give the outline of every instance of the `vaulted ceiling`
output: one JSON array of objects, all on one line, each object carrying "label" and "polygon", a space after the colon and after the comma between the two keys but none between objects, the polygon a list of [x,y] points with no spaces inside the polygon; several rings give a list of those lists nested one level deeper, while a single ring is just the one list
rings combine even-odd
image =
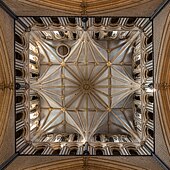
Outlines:
[{"label": "vaulted ceiling", "polygon": [[[104,16],[113,15],[117,15],[122,16],[122,13],[119,11],[124,11],[124,16],[128,15],[135,16],[144,16],[143,13],[145,13],[145,16],[151,15],[158,5],[164,1],[162,0],[125,0],[99,0],[101,1],[95,0],[71,0],[73,1],[65,0],[42,0],[44,1],[36,0],[37,1],[31,0],[2,0],[18,15],[22,14],[27,15],[33,11],[34,11],[34,15],[44,15],[44,13],[49,14],[54,16],[54,13],[51,12],[57,12],[56,16],[61,16],[65,14],[70,14],[79,16],[85,12],[90,16],[99,15],[106,15]],[[147,10],[143,7],[146,7],[147,5]],[[131,9],[135,9],[132,12]],[[131,13],[128,12],[131,11]],[[137,10],[136,12],[134,11]],[[31,11],[30,10],[31,7]]]},{"label": "vaulted ceiling", "polygon": [[[133,47],[132,45],[140,34],[138,31],[127,32],[123,32],[125,37],[121,39],[116,35],[114,39],[109,42],[106,40],[101,40],[101,44],[97,44],[91,37],[89,31],[87,32],[78,33],[80,37],[76,42],[63,41],[71,46],[71,50],[67,57],[59,57],[55,50],[56,46],[58,46],[58,41],[46,40],[37,36],[38,33],[34,33],[32,39],[34,39],[37,43],[41,58],[40,68],[40,78],[35,82],[34,80],[31,84],[31,89],[37,92],[41,97],[41,119],[39,133],[56,133],[62,133],[66,132],[73,133],[77,132],[82,135],[83,140],[89,141],[94,134],[103,133],[114,135],[115,134],[127,134],[129,133],[136,136],[133,121],[134,112],[133,93],[137,90],[141,88],[140,84],[134,81],[132,74],[132,53]],[[118,35],[123,31],[116,31]],[[62,47],[63,40],[59,46]]]},{"label": "vaulted ceiling", "polygon": [[[51,168],[70,169],[70,168],[79,169],[83,166],[83,168],[98,169],[101,167],[109,169],[109,168],[113,169],[154,169],[159,170],[166,169],[170,166],[169,161],[170,148],[169,141],[169,96],[169,70],[167,69],[169,65],[168,55],[169,53],[168,49],[169,45],[169,10],[170,4],[162,0],[134,1],[101,1],[85,1],[87,3],[82,3],[83,1],[52,1],[38,1],[10,0],[4,0],[0,2],[2,7],[0,11],[1,35],[0,33],[1,47],[0,54],[1,61],[0,80],[2,79],[0,89],[2,99],[0,105],[1,110],[0,123],[1,136],[0,137],[0,148],[1,152],[0,157],[0,162],[2,169],[6,166],[8,170],[19,169],[33,169],[37,168],[47,169]],[[97,157],[87,163],[79,159],[76,165],[71,163],[71,161],[77,162],[77,157],[73,160],[59,161],[62,157],[53,157],[46,156],[42,157],[22,156],[17,156],[21,153],[15,151],[15,142],[14,131],[15,127],[14,122],[14,103],[12,98],[14,91],[14,80],[12,79],[13,75],[13,57],[14,45],[13,38],[14,20],[19,16],[51,16],[76,15],[80,16],[87,10],[87,15],[121,16],[144,16],[149,17],[153,21],[154,35],[154,61],[156,70],[155,75],[155,88],[157,89],[155,93],[155,102],[157,103],[154,111],[156,124],[155,127],[155,151],[152,156],[148,157],[141,156],[135,157],[121,157],[121,163],[119,162],[120,157],[105,157],[106,159],[111,161],[102,162],[102,160]],[[49,67],[53,66],[49,61]],[[100,161],[102,165],[96,164]],[[78,36],[76,40],[82,37]],[[44,89],[49,91],[51,89]],[[48,39],[44,42],[47,43]],[[67,6],[68,3],[71,6]],[[89,87],[86,84],[85,87]],[[3,1],[6,5],[4,6]]]},{"label": "vaulted ceiling", "polygon": [[[33,142],[49,141],[54,142],[59,142],[57,135],[61,135],[79,134],[79,143],[90,142],[95,142],[95,135],[105,135],[105,142],[109,142],[109,138],[117,135],[124,139],[123,141],[138,147],[141,142],[145,142],[148,138],[146,120],[147,118],[146,113],[147,102],[145,99],[148,92],[152,95],[152,90],[148,85],[152,83],[152,78],[146,78],[145,55],[149,53],[145,51],[152,51],[152,44],[149,40],[152,34],[152,26],[150,23],[145,31],[140,28],[149,22],[148,18],[113,18],[105,17],[89,18],[85,24],[79,17],[29,17],[21,18],[22,22],[34,23],[29,33],[23,34],[24,42],[29,41],[29,45],[30,73],[37,72],[37,78],[27,77],[30,84],[30,95],[36,94],[40,97],[38,107],[34,102],[30,100],[30,110],[26,110],[31,113],[29,118],[30,120],[30,140]],[[142,106],[144,109],[137,109],[138,105]],[[39,107],[34,116],[33,111]],[[15,30],[19,34],[19,28]],[[153,109],[152,103],[149,109]],[[50,138],[47,141],[44,137]],[[137,66],[141,63],[141,67]],[[139,101],[135,101],[137,97]],[[141,74],[140,78],[137,76]],[[153,119],[151,123],[153,126]]]}]

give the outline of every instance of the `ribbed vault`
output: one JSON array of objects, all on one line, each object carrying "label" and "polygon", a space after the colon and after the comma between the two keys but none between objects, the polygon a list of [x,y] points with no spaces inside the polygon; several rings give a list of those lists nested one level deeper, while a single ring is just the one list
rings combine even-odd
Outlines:
[{"label": "ribbed vault", "polygon": [[161,122],[162,127],[164,134],[165,139],[169,153],[170,153],[170,142],[168,137],[170,133],[169,128],[170,123],[169,112],[170,111],[169,104],[170,98],[169,100],[169,95],[168,95],[170,91],[169,90],[170,84],[169,73],[170,75],[169,64],[170,66],[169,56],[170,50],[169,52],[170,46],[170,40],[169,42],[170,36],[170,31],[169,33],[170,25],[170,12],[167,16],[166,21],[166,23],[164,27],[164,31],[161,42],[160,48],[159,57],[157,61],[158,68],[155,72],[155,79],[156,87],[158,90],[155,96],[156,96],[156,102],[158,103],[158,107],[157,108],[159,112],[159,115]]},{"label": "ribbed vault", "polygon": [[123,163],[118,161],[114,161],[114,162],[103,158],[103,159],[95,157],[94,158],[90,157],[91,158],[84,157],[80,157],[82,158],[70,158],[67,160],[61,160],[56,162],[44,164],[32,167],[27,168],[24,170],[36,170],[34,169],[45,170],[56,169],[57,167],[57,170],[73,170],[71,169],[80,170],[87,170],[85,169],[92,170],[112,170],[139,170],[144,169],[137,166],[131,165],[127,163]]},{"label": "ribbed vault", "polygon": [[[126,16],[143,16],[143,12],[145,12],[145,16],[150,16],[153,12],[160,4],[163,0],[134,0],[136,1],[128,0],[99,0],[101,1],[93,0],[71,0],[73,1],[63,0],[58,1],[56,0],[45,0],[41,1],[27,0],[23,0],[15,1],[15,3],[14,4],[12,0],[3,0],[15,13],[20,15],[21,16],[26,15],[24,16],[28,16],[31,11],[29,9],[31,8],[34,12],[34,16],[41,13],[42,16],[43,14],[43,10],[46,10],[47,14],[53,15],[60,15],[58,16],[68,15],[68,14],[73,16],[77,15],[79,16],[83,14],[85,12],[88,16],[101,15],[99,16],[106,15],[104,16],[119,14],[117,15],[122,16],[121,11],[123,10]],[[142,8],[149,5],[149,9],[147,11]],[[131,10],[133,7],[134,13],[132,13],[128,10]]]},{"label": "ribbed vault", "polygon": [[[140,89],[141,85],[135,82],[132,76],[132,60],[133,44],[140,34],[138,31],[131,31],[127,39],[122,40],[107,50],[93,40],[88,32],[82,32],[80,38],[72,45],[70,53],[67,57],[61,58],[54,51],[56,46],[50,42],[37,37],[35,34],[34,37],[38,42],[39,50],[43,54],[48,54],[40,61],[44,64],[41,66],[40,78],[35,82],[30,83],[31,89],[37,92],[41,97],[41,119],[39,128],[35,137],[34,138],[45,133],[55,132],[60,133],[78,133],[82,136],[84,141],[89,141],[93,135],[98,133],[117,134],[131,134],[135,139],[139,140],[139,137],[136,132],[133,122],[133,94],[136,90]],[[46,62],[49,65],[45,65]]]},{"label": "ribbed vault", "polygon": [[0,147],[4,136],[5,131],[8,119],[9,119],[9,114],[11,107],[11,105],[13,97],[13,81],[11,68],[9,59],[9,55],[8,54],[6,45],[4,36],[2,30],[1,26],[0,29],[0,94],[1,98],[0,105],[0,129],[1,133],[0,140]]},{"label": "ribbed vault", "polygon": [[[66,0],[58,1],[47,0],[43,1],[23,0],[20,0],[20,2],[31,5],[32,6],[41,6],[50,9],[61,10],[59,11],[65,10],[68,12],[73,13],[72,8],[69,7],[74,7],[74,14],[81,14],[82,12],[82,10],[83,6],[87,10],[89,15],[93,14],[92,15],[100,13],[103,11],[109,11],[107,12],[114,10],[112,11],[136,6],[142,4],[144,4],[151,1],[152,0],[146,0],[142,1],[138,0],[134,2],[130,0],[125,0],[127,1],[121,0],[116,1],[104,0],[100,1],[94,0],[76,0],[70,1]],[[100,11],[97,10],[100,9]]]},{"label": "ribbed vault", "polygon": [[[17,150],[27,141],[31,141],[33,143],[23,150],[22,154],[32,154],[79,155],[87,153],[91,155],[102,155],[106,154],[111,155],[149,155],[153,149],[153,114],[152,116],[153,104],[152,49],[152,25],[147,18],[125,18],[109,17],[100,19],[95,17],[34,17],[21,17],[20,19],[31,27],[30,32],[23,34],[21,31],[22,27],[18,22],[16,25],[16,50],[17,64],[16,73],[17,81],[16,86],[17,90],[16,103],[17,108],[21,108],[26,105],[24,112],[17,109]],[[25,65],[22,69],[20,63],[25,59]],[[149,24],[145,30],[141,29],[147,22]],[[25,46],[29,42],[29,50]],[[25,93],[22,92],[24,87]]]}]

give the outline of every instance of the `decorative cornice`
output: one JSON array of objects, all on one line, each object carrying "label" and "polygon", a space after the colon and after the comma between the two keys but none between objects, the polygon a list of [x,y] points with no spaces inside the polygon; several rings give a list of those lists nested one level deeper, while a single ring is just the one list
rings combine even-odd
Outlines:
[{"label": "decorative cornice", "polygon": [[20,25],[24,27],[26,32],[29,32],[30,30],[30,28],[25,25],[18,17],[16,21],[20,24]]}]

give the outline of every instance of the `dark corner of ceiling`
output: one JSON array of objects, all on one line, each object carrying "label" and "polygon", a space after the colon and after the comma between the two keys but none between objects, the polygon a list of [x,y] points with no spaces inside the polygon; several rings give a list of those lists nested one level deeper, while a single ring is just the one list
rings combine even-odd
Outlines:
[{"label": "dark corner of ceiling", "polygon": [[12,18],[16,20],[18,18],[16,14],[6,5],[4,1],[1,0],[0,3],[1,8],[9,14]]},{"label": "dark corner of ceiling", "polygon": [[150,20],[153,20],[165,7],[169,2],[170,4],[170,0],[164,0],[156,9],[152,14],[150,17]]},{"label": "dark corner of ceiling", "polygon": [[0,165],[0,170],[5,170],[9,165],[10,164],[18,157],[19,153],[15,153],[12,155],[5,161]]}]

